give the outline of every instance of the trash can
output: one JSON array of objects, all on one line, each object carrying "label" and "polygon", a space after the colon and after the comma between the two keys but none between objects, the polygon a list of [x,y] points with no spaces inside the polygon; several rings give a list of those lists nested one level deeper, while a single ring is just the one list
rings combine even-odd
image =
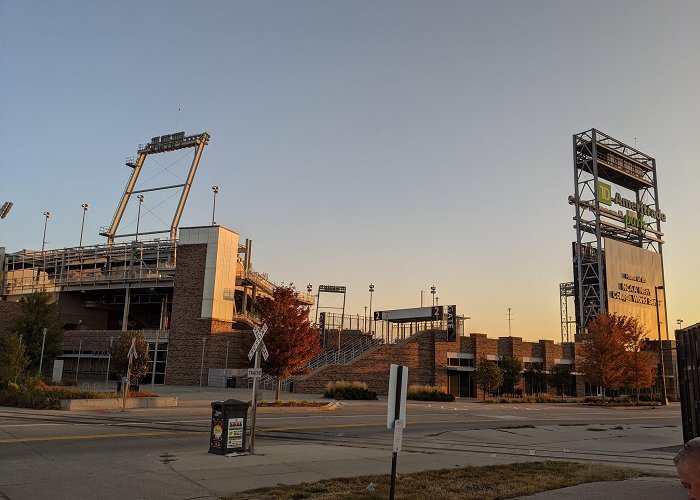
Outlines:
[{"label": "trash can", "polygon": [[235,452],[244,452],[246,448],[247,415],[249,403],[243,401],[232,399],[224,401],[211,402],[212,410],[209,453],[219,454],[224,455]]},{"label": "trash can", "polygon": [[226,380],[226,388],[235,388],[236,386],[236,378],[234,377],[227,377]]}]

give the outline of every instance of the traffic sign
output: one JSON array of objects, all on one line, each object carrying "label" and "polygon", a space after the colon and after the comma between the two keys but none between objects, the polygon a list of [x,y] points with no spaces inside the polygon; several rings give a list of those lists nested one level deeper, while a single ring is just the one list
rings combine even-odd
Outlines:
[{"label": "traffic sign", "polygon": [[262,345],[261,353],[262,353],[265,360],[267,360],[267,350],[263,341],[263,338],[266,333],[268,329],[266,324],[261,327],[254,326],[253,331],[256,339],[248,354],[249,361],[251,360],[255,354],[259,346]]},{"label": "traffic sign", "polygon": [[262,375],[262,368],[249,368],[247,372],[248,379],[249,378],[260,378]]}]

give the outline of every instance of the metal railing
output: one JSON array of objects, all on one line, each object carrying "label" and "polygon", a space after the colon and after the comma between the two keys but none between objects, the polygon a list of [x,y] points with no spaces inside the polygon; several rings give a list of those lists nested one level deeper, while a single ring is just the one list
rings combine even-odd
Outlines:
[{"label": "metal railing", "polygon": [[[365,337],[348,342],[338,350],[326,351],[309,360],[305,367],[312,372],[312,373],[330,364],[345,364],[358,357],[368,351],[383,344],[383,340],[369,337]],[[275,378],[267,374],[263,374],[258,387],[262,390],[275,390]],[[292,376],[282,380],[281,389],[284,392],[289,392],[294,380],[298,380],[301,376]],[[253,382],[253,378],[248,378],[248,387],[252,388]]]}]

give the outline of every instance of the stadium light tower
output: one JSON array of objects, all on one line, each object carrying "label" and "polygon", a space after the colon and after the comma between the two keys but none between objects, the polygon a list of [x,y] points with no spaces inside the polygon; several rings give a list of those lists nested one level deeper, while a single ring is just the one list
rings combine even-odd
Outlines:
[{"label": "stadium light tower", "polygon": [[145,196],[142,194],[138,194],[137,197],[139,203],[138,207],[137,218],[137,224],[136,228],[135,241],[138,241],[138,239],[140,220],[141,206],[144,200],[145,200]]},{"label": "stadium light tower", "polygon": [[218,193],[219,193],[220,189],[218,185],[214,185],[213,187],[212,185],[213,196],[213,200],[212,221],[212,226],[216,225],[215,220],[216,198],[216,197]]},{"label": "stadium light tower", "polygon": [[46,232],[48,220],[51,216],[51,214],[49,211],[45,211],[43,214],[45,218],[44,231],[43,230],[42,249],[42,255],[44,252],[46,240],[45,238],[46,236]]},{"label": "stadium light tower", "polygon": [[80,240],[79,247],[82,247],[83,235],[84,225],[86,213],[88,211],[89,207],[88,203],[83,203],[81,206],[83,210],[82,221],[81,225]]}]

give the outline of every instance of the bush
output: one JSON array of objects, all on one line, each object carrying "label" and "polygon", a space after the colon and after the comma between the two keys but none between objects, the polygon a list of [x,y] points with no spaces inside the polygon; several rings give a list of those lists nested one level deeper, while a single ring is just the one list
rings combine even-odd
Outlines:
[{"label": "bush", "polygon": [[431,401],[450,402],[455,400],[455,397],[447,392],[444,387],[439,387],[427,385],[412,385],[408,387],[407,399],[411,400],[426,401]]},{"label": "bush", "polygon": [[[74,387],[66,386],[47,385],[41,378],[31,378],[21,385],[12,383],[8,384],[8,389],[0,390],[0,406],[6,406],[37,409],[60,409],[60,401],[64,399],[96,399],[119,398],[121,394],[110,392],[97,392],[80,390]],[[153,393],[142,391],[131,391],[129,397],[146,397],[157,396]]]},{"label": "bush", "polygon": [[333,382],[330,382],[326,385],[323,397],[335,399],[358,400],[377,400],[377,393],[369,390],[366,383],[357,381],[352,382],[342,381],[337,381]]}]

